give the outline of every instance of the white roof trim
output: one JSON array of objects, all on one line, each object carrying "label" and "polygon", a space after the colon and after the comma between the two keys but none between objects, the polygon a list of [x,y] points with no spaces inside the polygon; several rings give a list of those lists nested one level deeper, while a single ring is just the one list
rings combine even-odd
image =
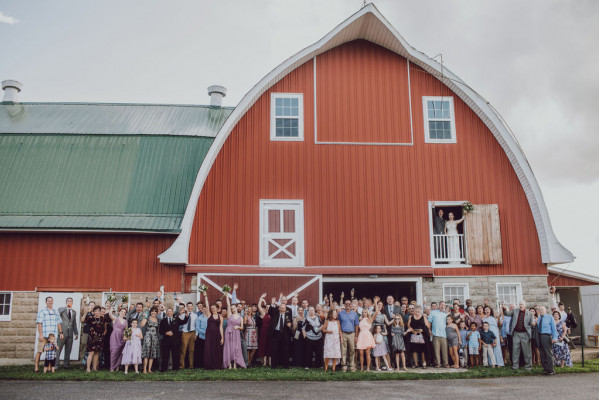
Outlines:
[{"label": "white roof trim", "polygon": [[563,276],[568,277],[584,280],[595,283],[599,283],[599,277],[578,272],[564,269],[559,267],[549,266],[548,268],[548,272]]},{"label": "white roof trim", "polygon": [[[159,256],[161,263],[187,264],[191,233],[197,205],[204,183],[219,152],[229,135],[237,123],[261,95],[286,75],[310,59],[328,50],[344,43],[358,39],[365,39],[388,49],[404,57],[433,75],[441,75],[441,65],[424,54],[411,47],[381,14],[371,2],[339,25],[319,41],[296,54],[282,63],[267,75],[248,92],[222,126],[200,168],[191,194],[181,226],[181,233],[171,247]],[[535,222],[539,239],[543,263],[550,263],[554,264],[570,262],[574,259],[572,253],[559,243],[552,229],[548,212],[539,186],[522,150],[506,124],[496,111],[479,95],[448,69],[443,66],[443,73],[446,78],[441,80],[474,111],[491,131],[507,155],[525,191]]]}]

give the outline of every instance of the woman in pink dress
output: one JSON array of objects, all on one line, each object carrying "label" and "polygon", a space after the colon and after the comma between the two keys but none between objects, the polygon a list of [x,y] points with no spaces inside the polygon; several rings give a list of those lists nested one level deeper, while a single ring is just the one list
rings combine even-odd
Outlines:
[{"label": "woman in pink dress", "polygon": [[367,364],[367,371],[371,370],[370,369],[371,361],[370,353],[370,349],[374,348],[376,344],[373,336],[371,332],[371,327],[374,320],[378,314],[377,310],[373,315],[369,317],[369,312],[366,308],[362,312],[362,318],[359,324],[359,333],[358,340],[356,346],[360,354],[360,359],[361,371],[364,371],[364,354],[366,354]]},{"label": "woman in pink dress", "polygon": [[125,319],[127,311],[127,308],[120,308],[118,312],[118,316],[113,315],[112,310],[112,306],[110,306],[106,313],[112,321],[113,329],[110,338],[110,370],[111,372],[119,369],[121,362],[122,352],[125,345],[124,336],[124,331],[127,327],[127,320]]},{"label": "woman in pink dress", "polygon": [[241,344],[241,332],[243,329],[243,319],[237,311],[237,307],[231,307],[230,300],[226,295],[228,324],[224,334],[223,363],[223,367],[231,369],[233,367],[235,370],[238,365],[245,369],[246,367],[243,356]]},{"label": "woman in pink dress", "polygon": [[[266,293],[263,293],[258,302],[258,308],[260,315],[262,319],[262,325],[260,331],[258,345],[258,352],[257,357],[262,358],[263,366],[270,365],[270,346],[268,334],[271,318],[268,313],[269,305],[267,305],[265,299]],[[262,307],[263,304],[265,308]]]}]

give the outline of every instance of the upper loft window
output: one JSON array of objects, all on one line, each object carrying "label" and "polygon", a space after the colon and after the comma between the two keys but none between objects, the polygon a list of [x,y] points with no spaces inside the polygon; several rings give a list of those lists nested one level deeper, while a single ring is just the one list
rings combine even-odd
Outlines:
[{"label": "upper loft window", "polygon": [[430,97],[424,96],[423,100],[425,143],[456,143],[456,136],[453,97]]},{"label": "upper loft window", "polygon": [[272,141],[304,141],[303,126],[303,94],[285,93],[271,93],[271,119],[270,136]]}]

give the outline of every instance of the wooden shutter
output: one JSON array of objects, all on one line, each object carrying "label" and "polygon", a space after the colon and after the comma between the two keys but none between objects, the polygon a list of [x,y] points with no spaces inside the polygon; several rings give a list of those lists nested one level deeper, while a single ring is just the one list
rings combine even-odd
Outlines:
[{"label": "wooden shutter", "polygon": [[502,250],[501,243],[500,224],[497,204],[486,204],[484,205],[474,205],[474,211],[466,215],[465,222],[465,229],[467,253],[467,264],[476,265],[502,264]]}]

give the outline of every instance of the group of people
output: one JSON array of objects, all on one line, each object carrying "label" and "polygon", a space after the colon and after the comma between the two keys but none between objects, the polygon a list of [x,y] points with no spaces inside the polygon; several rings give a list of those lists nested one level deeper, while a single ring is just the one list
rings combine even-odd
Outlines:
[{"label": "group of people", "polygon": [[[369,370],[404,370],[433,365],[437,368],[463,368],[480,366],[503,367],[508,355],[515,370],[522,364],[528,369],[541,361],[545,374],[554,374],[553,366],[572,366],[567,343],[566,314],[561,303],[550,316],[542,305],[526,310],[526,303],[503,305],[494,311],[486,298],[483,305],[474,307],[469,299],[463,307],[457,299],[448,305],[443,301],[422,306],[404,296],[398,301],[388,295],[383,303],[377,295],[373,298],[355,298],[353,288],[349,299],[345,299],[343,292],[337,302],[331,294],[315,305],[292,295],[290,302],[282,293],[267,302],[265,292],[254,305],[237,298],[238,285],[234,283],[231,294],[210,303],[207,293],[202,293],[203,301],[184,303],[175,296],[176,307],[166,307],[162,292],[158,292],[152,303],[147,300],[129,307],[115,307],[108,301],[103,308],[90,302],[83,308],[80,318],[82,325],[81,355],[88,372],[98,369],[101,363],[112,371],[133,368],[135,372],[151,373],[156,365],[162,372],[184,368],[222,369],[229,368],[246,368],[253,365],[280,367],[324,368],[324,372],[340,368],[344,371]],[[35,366],[37,372],[41,353],[45,351],[45,363],[53,372],[54,362],[64,348],[68,356],[72,340],[78,337],[77,325],[70,298],[57,312],[53,308],[53,300],[50,296],[46,301],[47,307],[39,311],[37,321],[39,340]],[[65,356],[63,367],[69,369],[69,357]]]}]

